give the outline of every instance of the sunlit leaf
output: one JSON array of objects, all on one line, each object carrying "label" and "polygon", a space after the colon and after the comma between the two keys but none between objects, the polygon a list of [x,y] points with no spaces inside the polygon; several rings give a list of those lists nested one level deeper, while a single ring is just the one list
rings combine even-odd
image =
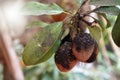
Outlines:
[{"label": "sunlit leaf", "polygon": [[119,48],[120,46],[120,12],[119,14],[116,21],[114,26],[112,30],[112,37],[115,43]]},{"label": "sunlit leaf", "polygon": [[28,28],[39,27],[43,28],[47,26],[48,24],[49,26],[49,24],[42,21],[36,21],[29,23],[26,27]]},{"label": "sunlit leaf", "polygon": [[101,39],[102,35],[102,31],[100,27],[96,26],[92,27],[94,28],[88,27],[88,28],[90,32],[90,34],[97,42],[98,44],[100,39]]},{"label": "sunlit leaf", "polygon": [[64,12],[62,8],[57,5],[58,4],[52,3],[46,4],[38,2],[32,1],[30,2],[28,2],[24,7],[24,12],[22,12],[26,15],[48,15],[59,14],[63,12]]},{"label": "sunlit leaf", "polygon": [[91,0],[91,4],[99,6],[111,6],[120,5],[120,0]]},{"label": "sunlit leaf", "polygon": [[120,11],[120,9],[118,7],[112,6],[103,6],[99,7],[99,8],[95,10],[95,12],[104,13],[114,15],[118,15]]},{"label": "sunlit leaf", "polygon": [[56,50],[60,43],[60,39],[62,31],[62,22],[56,22],[58,23],[54,23],[49,25],[43,29],[34,36],[32,40],[29,41],[24,50],[23,53],[22,57],[25,64],[28,65],[32,65],[43,62],[49,59]]}]

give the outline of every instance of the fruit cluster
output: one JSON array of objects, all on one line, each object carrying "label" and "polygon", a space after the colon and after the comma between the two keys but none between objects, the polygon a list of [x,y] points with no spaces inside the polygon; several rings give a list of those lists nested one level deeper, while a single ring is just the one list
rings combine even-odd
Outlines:
[{"label": "fruit cluster", "polygon": [[83,10],[86,6],[87,8],[89,4],[89,0],[85,0],[81,5],[81,6],[78,10],[74,16],[73,15],[70,21],[70,26],[72,27],[68,27],[70,30],[69,34],[63,39],[62,40],[60,45],[58,49],[55,54],[55,57],[54,57],[56,65],[60,71],[65,72],[66,72],[72,69],[79,61],[82,62],[86,63],[90,63],[95,61],[98,53],[98,46],[96,41],[92,38],[90,34],[85,32],[86,28],[90,26],[90,27],[94,27],[93,24],[94,23],[96,24],[97,23],[95,19],[93,18],[94,21],[93,22],[89,22],[88,18],[91,16],[89,15],[92,11],[91,12],[88,8],[88,10]]},{"label": "fruit cluster", "polygon": [[80,31],[80,32],[76,34],[74,38],[72,40],[70,34],[69,34],[62,40],[61,44],[55,54],[55,58],[54,56],[55,62],[59,70],[63,72],[66,72],[72,69],[79,61],[82,62],[86,63],[90,63],[96,60],[96,57],[98,53],[98,46],[95,40],[91,37],[89,33],[85,33]]}]

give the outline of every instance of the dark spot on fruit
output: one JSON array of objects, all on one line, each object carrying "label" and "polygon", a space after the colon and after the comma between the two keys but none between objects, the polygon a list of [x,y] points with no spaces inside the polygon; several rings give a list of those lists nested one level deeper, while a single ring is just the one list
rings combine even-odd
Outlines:
[{"label": "dark spot on fruit", "polygon": [[74,39],[74,41],[73,41],[76,46],[76,50],[79,52],[81,50],[86,50],[92,45],[94,45],[95,41],[90,35],[91,34],[80,32]]}]

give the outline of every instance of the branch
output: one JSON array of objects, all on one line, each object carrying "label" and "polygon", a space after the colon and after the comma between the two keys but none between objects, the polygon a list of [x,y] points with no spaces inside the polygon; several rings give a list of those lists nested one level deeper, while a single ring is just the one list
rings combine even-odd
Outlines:
[{"label": "branch", "polygon": [[[1,18],[0,22],[1,20],[0,29],[0,49],[1,53],[0,54],[2,55],[4,64],[4,69],[5,73],[4,71],[5,76],[3,77],[5,77],[4,80],[24,80],[23,74],[21,69],[20,66],[17,56],[14,49],[13,49],[12,45],[12,41],[7,29],[8,26],[6,24],[8,23],[6,23],[2,9],[0,9],[0,20]],[[11,79],[8,79],[9,75]]]}]

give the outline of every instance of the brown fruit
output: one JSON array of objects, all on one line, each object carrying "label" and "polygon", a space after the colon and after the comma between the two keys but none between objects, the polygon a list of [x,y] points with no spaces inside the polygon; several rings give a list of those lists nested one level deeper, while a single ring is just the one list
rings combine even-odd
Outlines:
[{"label": "brown fruit", "polygon": [[98,54],[98,47],[97,43],[95,43],[94,50],[92,54],[88,60],[87,59],[86,63],[90,63],[95,61]]},{"label": "brown fruit", "polygon": [[60,46],[56,52],[55,57],[54,55],[55,62],[59,70],[63,72],[66,72],[70,70],[76,65],[78,61],[72,54],[72,50],[71,49],[72,43],[70,42],[66,42],[64,43]]},{"label": "brown fruit", "polygon": [[53,15],[52,16],[52,17],[55,22],[64,20],[67,15],[68,14],[62,13],[61,14]]},{"label": "brown fruit", "polygon": [[89,59],[93,52],[94,51],[95,41],[90,35],[91,34],[80,32],[80,34],[79,32],[73,40],[72,50],[73,54],[79,61],[84,62],[85,62]]}]

